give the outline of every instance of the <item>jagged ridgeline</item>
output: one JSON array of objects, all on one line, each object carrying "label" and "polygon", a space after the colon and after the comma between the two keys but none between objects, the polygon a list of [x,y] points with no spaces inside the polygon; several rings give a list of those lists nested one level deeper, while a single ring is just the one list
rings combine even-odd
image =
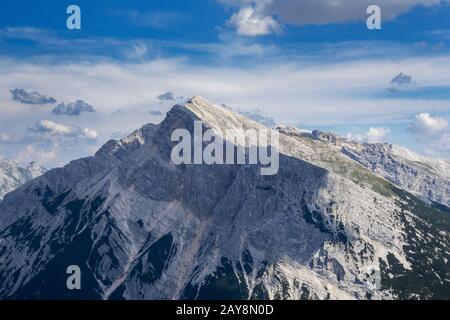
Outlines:
[{"label": "jagged ridgeline", "polygon": [[24,167],[14,162],[9,161],[5,160],[0,160],[0,200],[1,202],[5,194],[12,191],[21,185],[27,182],[32,179],[42,175],[46,170],[34,162],[29,163],[28,165]]},{"label": "jagged ridgeline", "polygon": [[[0,298],[5,299],[399,299],[450,299],[449,241],[450,227],[448,166],[445,162],[434,163],[386,145],[357,144],[332,135],[316,132],[309,134],[280,127],[280,154],[278,175],[262,176],[257,165],[174,165],[171,161],[171,133],[178,128],[192,129],[194,121],[200,120],[207,129],[258,129],[262,126],[227,109],[216,106],[199,97],[195,97],[185,104],[174,106],[161,124],[144,126],[123,140],[108,142],[92,157],[74,161],[62,168],[52,170],[9,193],[0,205]],[[68,290],[66,270],[71,264],[81,268],[81,290]],[[376,288],[367,281],[374,266],[380,270],[381,284]]]}]

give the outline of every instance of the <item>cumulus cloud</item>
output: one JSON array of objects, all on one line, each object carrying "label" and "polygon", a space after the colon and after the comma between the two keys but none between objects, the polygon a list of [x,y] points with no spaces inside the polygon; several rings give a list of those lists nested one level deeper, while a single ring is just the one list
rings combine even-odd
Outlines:
[{"label": "cumulus cloud", "polygon": [[[247,7],[258,2],[264,8],[260,11],[267,16],[277,16],[282,22],[300,25],[318,25],[359,21],[367,19],[366,11],[368,6],[374,4],[373,1],[367,0],[275,0],[219,0],[220,2],[241,7]],[[435,6],[448,1],[434,0],[379,0],[375,3],[381,7],[384,21],[391,20],[402,14],[407,12],[419,5],[430,7]]]},{"label": "cumulus cloud", "polygon": [[410,124],[408,128],[408,131],[413,134],[417,142],[424,144],[424,151],[427,155],[435,157],[448,157],[450,150],[450,126],[448,120],[440,117],[430,115],[429,113],[421,113],[416,115],[414,119]]},{"label": "cumulus cloud", "polygon": [[94,140],[98,137],[98,133],[94,130],[88,128],[82,129],[75,126],[71,126],[54,122],[49,120],[39,120],[33,126],[28,128],[29,131],[39,134],[47,134],[51,136],[67,137],[78,138],[84,138],[90,140]]},{"label": "cumulus cloud", "polygon": [[83,113],[88,112],[86,113],[91,113],[95,112],[95,111],[94,107],[87,103],[82,100],[78,100],[74,102],[67,104],[62,103],[55,107],[52,111],[54,114],[59,115],[78,116]]},{"label": "cumulus cloud", "polygon": [[[19,128],[26,128],[40,119],[47,119],[73,126],[93,128],[103,134],[96,140],[101,144],[115,131],[130,132],[155,119],[149,114],[149,110],[158,110],[164,113],[173,102],[157,101],[156,97],[169,89],[177,95],[189,96],[199,94],[212,101],[239,106],[245,106],[247,110],[259,109],[265,114],[275,117],[278,122],[292,125],[300,122],[310,127],[353,125],[369,127],[375,123],[386,124],[377,126],[388,127],[396,125],[405,126],[404,119],[433,108],[434,112],[448,113],[448,100],[409,99],[373,98],[371,93],[386,88],[387,82],[393,77],[392,70],[408,70],[408,74],[420,76],[421,84],[443,87],[450,87],[450,58],[441,56],[408,57],[392,60],[391,56],[377,59],[359,59],[355,61],[328,61],[328,53],[320,53],[307,63],[300,57],[294,61],[258,65],[247,68],[242,65],[234,66],[223,65],[203,66],[191,65],[182,60],[163,59],[141,63],[119,63],[112,61],[92,63],[53,63],[43,62],[39,64],[9,59],[0,61],[0,88],[7,93],[9,88],[20,85],[31,87],[37,83],[45,83],[47,92],[57,92],[62,101],[73,101],[78,97],[85,97],[99,112],[99,116],[83,117],[66,117],[64,121],[48,117],[41,108],[34,112],[29,112],[28,108],[12,108],[8,105],[9,95],[0,95],[0,131],[13,137]],[[79,140],[46,134],[39,135],[39,139],[52,137],[63,145],[73,144],[73,152],[64,151],[58,154],[58,160],[63,163],[89,154]],[[410,137],[403,144],[419,152],[424,149]],[[15,151],[13,144],[3,145],[2,153],[8,157]],[[352,44],[350,51],[333,47],[333,54],[347,54],[355,50]],[[30,131],[28,135],[36,139],[37,133]],[[111,114],[116,110],[122,110],[120,116]],[[91,145],[89,139],[82,142]]]},{"label": "cumulus cloud", "polygon": [[416,115],[414,121],[410,124],[409,129],[416,137],[420,138],[424,138],[435,137],[449,132],[449,125],[448,121],[442,118],[438,117],[434,117],[427,113],[421,113]]},{"label": "cumulus cloud", "polygon": [[256,7],[248,6],[240,9],[237,13],[233,14],[228,23],[229,26],[234,27],[237,31],[238,35],[245,36],[253,37],[267,35],[274,33],[277,33],[281,31],[281,27],[277,21],[273,17],[269,16],[263,16],[260,12]]},{"label": "cumulus cloud", "polygon": [[366,134],[367,140],[369,143],[373,143],[386,142],[388,136],[390,132],[390,129],[386,128],[381,128],[371,127]]},{"label": "cumulus cloud", "polygon": [[12,99],[21,103],[26,104],[47,104],[56,103],[56,100],[54,98],[43,95],[35,91],[31,92],[27,92],[27,91],[21,88],[15,88],[17,89],[10,90],[10,91],[12,95]]},{"label": "cumulus cloud", "polygon": [[52,121],[48,120],[40,120],[36,122],[34,126],[29,128],[29,130],[34,132],[41,133],[49,133],[52,135],[59,136],[57,135],[64,136],[75,136],[79,134],[79,130],[75,127],[68,126],[63,124],[56,123]]},{"label": "cumulus cloud", "polygon": [[95,130],[87,128],[83,129],[83,135],[88,139],[95,140],[100,135]]},{"label": "cumulus cloud", "polygon": [[0,145],[8,146],[5,148],[8,152],[8,158],[21,162],[25,162],[36,161],[41,164],[47,164],[51,167],[64,165],[68,161],[80,157],[78,153],[87,154],[92,154],[89,149],[93,147],[98,148],[97,139],[99,135],[96,131],[88,128],[83,129],[53,122],[48,120],[41,120],[31,127],[26,132],[19,134],[12,134],[0,133]]},{"label": "cumulus cloud", "polygon": [[387,141],[388,136],[390,132],[390,128],[374,127],[370,127],[368,131],[366,133],[362,134],[358,134],[348,133],[347,136],[348,139],[353,140],[360,142],[375,143],[382,143]]}]

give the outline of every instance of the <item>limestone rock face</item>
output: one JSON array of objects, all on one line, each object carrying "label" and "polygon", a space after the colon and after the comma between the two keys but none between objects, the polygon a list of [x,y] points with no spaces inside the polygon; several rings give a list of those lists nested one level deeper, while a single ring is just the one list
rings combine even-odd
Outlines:
[{"label": "limestone rock face", "polygon": [[392,145],[384,144],[365,144],[362,148],[358,150],[350,147],[342,147],[342,153],[355,160],[374,172],[384,177],[393,183],[409,191],[430,202],[436,202],[450,207],[450,181],[449,177],[450,169],[450,164],[443,160],[439,161],[418,156],[413,157],[409,157],[412,153],[405,154],[405,150]]},{"label": "limestone rock face", "polygon": [[[0,299],[245,299],[318,299],[449,298],[449,215],[438,208],[424,202],[385,179],[360,161],[344,153],[334,144],[315,139],[310,135],[288,130],[280,133],[280,171],[274,176],[261,176],[259,165],[175,165],[170,158],[172,147],[171,135],[174,129],[184,128],[192,132],[194,121],[202,121],[205,129],[261,129],[261,125],[231,111],[212,104],[200,97],[195,97],[183,105],[175,105],[160,125],[146,125],[121,141],[109,141],[92,157],[73,161],[63,168],[51,170],[7,195],[0,207]],[[82,290],[66,290],[66,270],[69,265],[78,265],[82,272]],[[374,289],[369,273],[375,267],[378,271],[382,285]]]}]

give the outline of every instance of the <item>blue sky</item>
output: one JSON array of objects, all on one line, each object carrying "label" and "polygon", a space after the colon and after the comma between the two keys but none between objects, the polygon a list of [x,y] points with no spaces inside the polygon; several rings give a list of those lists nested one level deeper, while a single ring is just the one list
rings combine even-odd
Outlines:
[{"label": "blue sky", "polygon": [[[43,0],[37,1],[5,0],[1,2],[0,21],[0,28],[32,28],[49,32],[51,36],[71,40],[91,38],[104,40],[113,39],[124,41],[147,41],[159,49],[152,54],[168,56],[185,55],[193,58],[194,62],[207,62],[199,58],[199,54],[206,54],[193,46],[237,41],[232,28],[226,28],[227,21],[241,6],[232,6],[225,1],[211,0],[187,1],[179,0],[125,1],[121,0],[77,1],[59,1]],[[449,24],[450,6],[446,5],[426,7],[419,5],[413,6],[405,13],[383,22],[383,31],[375,31],[366,29],[364,19],[368,16],[362,10],[359,20],[336,23],[299,25],[288,22],[282,25],[282,32],[275,34],[268,34],[258,37],[241,37],[247,45],[277,46],[279,57],[288,58],[304,53],[312,54],[322,46],[353,41],[388,41],[411,46],[419,42],[428,42],[438,48],[450,38]],[[1,54],[20,56],[58,53],[80,55],[81,48],[44,44],[25,39],[11,37],[2,40]],[[78,4],[82,10],[82,31],[69,32],[66,27],[66,8],[71,4]],[[112,43],[101,43],[91,53],[121,59],[119,53],[111,49]],[[429,54],[428,50],[417,47],[404,55]],[[230,4],[240,2],[231,0]],[[410,2],[419,3],[422,1],[418,0]],[[424,3],[436,1],[432,1],[423,0]],[[349,5],[353,2],[359,2],[350,0]]]},{"label": "blue sky", "polygon": [[[330,130],[359,141],[396,143],[428,156],[450,158],[450,2],[435,0],[385,0],[375,1],[353,0],[286,0],[110,1],[44,1],[2,0],[0,7],[0,157],[22,161],[36,160],[49,167],[62,165],[72,159],[92,154],[101,145],[109,139],[123,136],[147,122],[159,122],[167,111],[176,101],[198,94],[218,104],[223,103],[240,110],[260,110],[277,122],[312,129]],[[56,103],[31,103],[14,99],[11,90],[16,88],[54,98]],[[369,30],[366,26],[368,4],[379,4],[382,15],[382,30]],[[81,30],[68,30],[66,26],[66,8],[73,3],[81,8]],[[157,97],[166,92],[174,92],[174,99],[162,100]],[[52,112],[62,102],[65,113]],[[401,73],[405,82],[391,81]],[[82,100],[91,107],[84,109],[76,100]]]}]

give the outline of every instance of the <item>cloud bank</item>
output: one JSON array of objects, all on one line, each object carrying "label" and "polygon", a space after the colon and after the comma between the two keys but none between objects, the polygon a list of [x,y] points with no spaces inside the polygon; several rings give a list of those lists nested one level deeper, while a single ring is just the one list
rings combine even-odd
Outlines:
[{"label": "cloud bank", "polygon": [[[35,131],[29,130],[27,138],[41,141],[45,138],[62,146],[72,144],[72,153],[64,151],[58,154],[59,159],[72,159],[88,155],[94,142],[85,136],[97,136],[81,130],[89,128],[102,133],[96,140],[98,148],[114,132],[130,132],[149,122],[155,121],[155,115],[148,114],[150,110],[164,112],[178,100],[159,100],[181,96],[201,95],[218,104],[224,103],[248,111],[257,109],[278,123],[293,125],[300,123],[306,128],[346,127],[342,134],[352,131],[349,126],[369,128],[391,128],[392,132],[404,131],[412,116],[428,110],[441,114],[448,111],[448,100],[442,99],[393,98],[389,95],[373,98],[373,93],[386,91],[386,79],[392,79],[392,70],[401,70],[417,76],[417,81],[426,86],[450,87],[450,58],[445,56],[390,59],[375,59],[351,61],[333,61],[317,55],[317,63],[304,63],[301,57],[292,62],[281,62],[249,67],[235,66],[200,66],[174,59],[161,59],[138,63],[120,63],[112,61],[101,61],[90,63],[67,62],[59,64],[44,61],[39,64],[13,60],[0,60],[0,92],[7,92],[12,85],[16,87],[30,87],[39,83],[46,83],[45,92],[57,92],[63,101],[74,101],[81,96],[94,105],[97,112],[87,117],[67,117],[63,125],[82,129],[70,129],[47,123],[35,123],[43,119],[60,124],[59,116],[51,113],[45,108],[28,109],[11,106],[9,96],[0,95],[0,132],[8,136],[2,140],[17,141],[22,130],[31,126]],[[392,134],[388,136],[390,142],[406,146],[418,152],[423,150],[422,146],[415,142],[411,134],[402,137]],[[368,130],[361,139],[368,141],[385,141],[386,131]],[[12,143],[2,147],[0,152],[10,158]],[[395,129],[395,125],[402,126],[402,130]],[[169,87],[172,94],[166,94]],[[66,83],[72,83],[69,89]]]},{"label": "cloud bank", "polygon": [[26,104],[31,104],[36,105],[47,104],[56,103],[56,100],[54,98],[43,95],[35,91],[31,92],[27,92],[27,91],[21,88],[15,88],[17,89],[10,90],[10,91],[12,95],[12,99],[21,103]]},{"label": "cloud bank", "polygon": [[94,113],[95,111],[94,107],[87,103],[82,100],[77,100],[74,102],[66,105],[62,103],[55,107],[52,111],[53,114],[59,115],[78,116],[83,113]]},{"label": "cloud bank", "polygon": [[94,130],[88,128],[82,129],[78,127],[63,124],[54,122],[49,120],[38,120],[34,126],[28,128],[29,131],[40,134],[48,134],[52,136],[56,136],[78,138],[85,138],[89,140],[94,140],[98,137],[98,133]]}]

